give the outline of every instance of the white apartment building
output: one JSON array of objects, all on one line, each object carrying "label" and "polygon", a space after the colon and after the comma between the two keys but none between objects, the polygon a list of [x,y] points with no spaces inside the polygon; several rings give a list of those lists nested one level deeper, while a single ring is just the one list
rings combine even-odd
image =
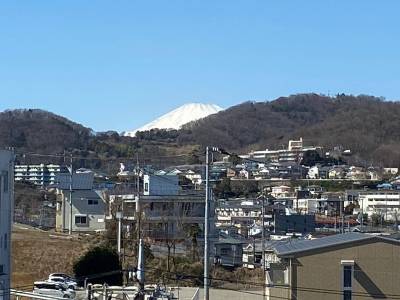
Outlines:
[{"label": "white apartment building", "polygon": [[400,220],[399,210],[400,206],[400,191],[394,190],[375,190],[373,191],[363,191],[359,193],[358,201],[360,205],[361,210],[369,216],[376,214],[383,216],[385,220],[390,221],[396,221],[396,214]]},{"label": "white apartment building", "polygon": [[320,203],[322,199],[308,198],[301,198],[293,201],[293,209],[294,209],[300,213],[305,214],[314,214],[320,212],[321,203],[320,205]]},{"label": "white apartment building", "polygon": [[13,151],[5,150],[0,150],[0,299],[5,300],[9,300],[10,296],[9,291],[10,287],[11,267],[10,255],[11,251],[11,231],[13,211],[14,202],[13,187],[13,173],[14,155]]},{"label": "white apartment building", "polygon": [[253,151],[245,155],[240,155],[240,157],[245,158],[251,158],[271,161],[272,162],[300,162],[303,156],[306,151],[317,150],[321,149],[320,147],[308,146],[307,147],[303,146],[303,139],[301,138],[298,140],[289,140],[287,149],[269,150],[269,149],[257,151]]},{"label": "white apartment building", "polygon": [[37,165],[14,165],[14,176],[15,182],[29,182],[39,186],[47,186],[52,185],[56,183],[56,176],[61,172],[68,172],[65,168],[59,165],[51,164],[41,164]]}]

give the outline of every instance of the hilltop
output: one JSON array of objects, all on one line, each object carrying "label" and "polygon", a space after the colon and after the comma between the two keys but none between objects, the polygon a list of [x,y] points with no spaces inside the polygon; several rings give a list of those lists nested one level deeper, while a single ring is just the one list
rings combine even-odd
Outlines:
[{"label": "hilltop", "polygon": [[[94,133],[91,129],[46,111],[38,110],[21,110],[0,112],[0,146],[15,146],[18,152],[33,152],[50,154],[61,153],[66,150],[87,158],[130,158],[134,160],[136,153],[147,159],[145,163],[159,166],[180,163],[198,162],[203,156],[203,146],[208,145],[216,145],[231,151],[240,152],[259,149],[276,149],[286,144],[288,140],[303,137],[306,145],[321,145],[327,150],[339,145],[353,152],[353,160],[366,165],[370,164],[390,166],[400,166],[400,122],[398,118],[400,114],[400,103],[375,97],[362,95],[358,96],[340,95],[330,97],[314,94],[300,94],[287,97],[281,97],[273,101],[257,102],[246,102],[184,125],[180,130],[153,129],[148,131],[137,132],[135,137],[121,136],[115,132]],[[100,168],[111,167],[100,160],[78,162],[87,167]],[[176,155],[177,158],[168,160],[162,157]],[[114,162],[113,167],[119,165]]]},{"label": "hilltop", "polygon": [[134,137],[137,131],[148,131],[152,129],[180,129],[184,125],[191,122],[201,119],[213,114],[217,113],[223,109],[216,105],[211,104],[195,103],[189,103],[179,107],[168,113],[145,125],[135,130],[123,133],[124,135]]},{"label": "hilltop", "polygon": [[380,98],[362,95],[358,96],[338,95],[334,97],[330,97],[313,94],[300,94],[287,97],[282,97],[273,101],[257,102],[246,102],[185,126],[179,133],[177,141],[182,144],[217,145],[231,150],[240,151],[255,149],[276,149],[287,143],[288,140],[303,137],[307,145],[319,145],[329,149],[335,146],[340,145],[347,149],[351,149],[354,154],[353,158],[361,162],[368,163],[383,164],[387,166],[400,166],[400,158],[398,154],[400,150],[400,121],[398,117],[400,113],[400,102],[386,101]]}]

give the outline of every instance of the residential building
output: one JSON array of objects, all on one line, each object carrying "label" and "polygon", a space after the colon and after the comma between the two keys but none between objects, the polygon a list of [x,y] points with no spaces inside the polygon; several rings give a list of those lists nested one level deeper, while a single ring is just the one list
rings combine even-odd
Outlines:
[{"label": "residential building", "polygon": [[274,221],[274,233],[297,233],[306,234],[314,232],[316,227],[315,222],[315,216],[311,214],[285,214],[287,215],[280,214],[276,214]]},{"label": "residential building", "polygon": [[202,182],[203,182],[201,173],[195,172],[196,171],[189,169],[191,170],[186,171],[184,175],[186,178],[190,180],[193,184],[197,186],[202,184]]},{"label": "residential building", "polygon": [[256,223],[260,221],[261,213],[261,208],[262,206],[259,200],[253,199],[232,199],[227,201],[219,200],[215,209],[216,219],[216,225],[219,227],[227,227],[234,226],[238,229],[238,233],[246,236],[251,227]]},{"label": "residential building", "polygon": [[337,174],[333,171],[331,171],[336,169],[330,166],[321,166],[320,163],[309,168],[307,175],[308,178],[311,179],[329,179],[330,173],[331,175],[335,175]]},{"label": "residential building", "polygon": [[[245,236],[260,236],[262,232],[262,204],[260,199],[234,199],[225,201],[218,201],[215,211],[216,215],[216,225],[220,228],[224,228],[234,226],[238,229],[238,233]],[[313,215],[303,214],[298,214],[293,210],[278,202],[273,203],[265,201],[264,212],[264,230],[279,233],[293,232],[300,233],[309,233],[315,231],[315,220]]]},{"label": "residential building", "polygon": [[147,174],[143,176],[144,188],[144,195],[148,196],[151,195],[163,196],[164,195],[176,195],[180,189],[179,182],[179,176],[175,175],[149,175]]},{"label": "residential building", "polygon": [[[259,268],[263,266],[262,253],[262,242],[258,240],[259,241],[254,241],[243,248],[243,267],[251,269]],[[266,240],[264,245],[265,257],[265,267],[268,269],[271,263],[275,263],[279,261],[275,253],[275,246],[282,243],[285,243],[289,240]]]},{"label": "residential building", "polygon": [[305,187],[305,190],[309,191],[312,196],[315,197],[319,197],[320,194],[321,196],[321,193],[325,192],[325,188],[321,186],[315,185],[312,185]]},{"label": "residential building", "polygon": [[294,201],[293,202],[293,209],[302,214],[314,214],[320,212],[321,203],[318,201],[321,199],[311,198],[307,197],[309,198],[299,198]]},{"label": "residential building", "polygon": [[233,178],[237,176],[238,173],[236,169],[234,168],[227,168],[226,172],[226,176],[229,178]]},{"label": "residential building", "polygon": [[[192,226],[198,227],[200,232],[204,232],[205,192],[200,190],[183,190],[179,185],[178,175],[167,175],[163,176],[149,175],[144,175],[144,195],[130,194],[126,194],[110,195],[109,212],[108,219],[114,218],[113,212],[120,210],[123,212],[123,219],[126,224],[136,225],[139,219],[141,220],[140,226],[142,231],[151,239],[160,240],[170,239],[171,240],[183,240],[188,238],[187,229]],[[214,232],[214,205],[210,198],[210,232]]]},{"label": "residential building", "polygon": [[365,169],[361,167],[351,166],[348,171],[346,175],[347,180],[348,179],[355,180],[363,180],[370,179],[370,178],[369,174],[365,171]]},{"label": "residential building", "polygon": [[70,223],[73,232],[84,232],[105,231],[105,214],[106,208],[105,197],[102,191],[93,189],[93,173],[87,172],[82,173],[74,173],[72,177],[72,189],[70,190],[70,180],[71,178],[69,174],[60,174],[59,184],[56,190],[56,198],[57,202],[56,211],[56,231],[68,231],[70,228]]},{"label": "residential building", "polygon": [[393,299],[396,295],[400,295],[399,275],[398,271],[400,267],[400,241],[391,238],[357,233],[346,233],[310,240],[293,240],[289,243],[280,244],[274,247],[275,254],[278,259],[276,263],[271,263],[267,275],[267,286],[266,291],[267,299],[297,299],[301,300],[338,299]]},{"label": "residential building", "polygon": [[220,265],[224,267],[241,267],[243,262],[243,246],[247,243],[241,238],[235,238],[234,236],[230,236],[222,233],[220,233],[219,239],[213,243],[214,245],[215,253],[214,260],[215,264]]},{"label": "residential building", "polygon": [[13,195],[14,179],[13,175],[14,167],[14,155],[13,151],[7,150],[0,150],[0,299],[7,300],[11,299],[9,291],[10,287],[11,269],[11,230],[13,213],[14,203],[14,193]]},{"label": "residential building", "polygon": [[368,191],[362,191],[359,193],[358,200],[359,205],[362,212],[368,214],[369,218],[374,214],[382,216],[385,220],[390,221],[395,221],[398,219],[400,204],[400,190],[370,190]]},{"label": "residential building", "polygon": [[70,189],[70,187],[74,190],[89,190],[93,188],[94,178],[94,173],[88,170],[84,172],[77,172],[72,174],[72,177],[70,173],[71,172],[67,172],[59,173],[56,176],[56,182],[53,187],[55,187],[62,190],[66,190]]},{"label": "residential building", "polygon": [[261,161],[280,162],[301,162],[303,156],[306,151],[316,151],[322,149],[319,147],[312,147],[304,146],[302,138],[298,140],[289,140],[287,149],[271,150],[268,149],[259,151],[252,151],[246,155],[242,155],[239,157],[246,158],[250,158],[257,159]]},{"label": "residential building", "polygon": [[32,183],[39,186],[44,187],[56,184],[56,177],[59,173],[68,171],[65,167],[59,165],[53,164],[40,164],[38,165],[14,165],[14,176],[15,182],[27,182]]},{"label": "residential building", "polygon": [[399,170],[399,168],[395,168],[391,167],[393,168],[383,168],[383,173],[387,175],[394,175],[398,174]]},{"label": "residential building", "polygon": [[293,197],[294,196],[294,192],[293,192],[291,187],[289,186],[279,185],[281,186],[273,186],[271,189],[271,196],[275,197],[277,199]]},{"label": "residential building", "polygon": [[331,179],[341,179],[345,178],[346,173],[345,170],[344,166],[334,166],[329,170],[328,174],[328,178]]}]

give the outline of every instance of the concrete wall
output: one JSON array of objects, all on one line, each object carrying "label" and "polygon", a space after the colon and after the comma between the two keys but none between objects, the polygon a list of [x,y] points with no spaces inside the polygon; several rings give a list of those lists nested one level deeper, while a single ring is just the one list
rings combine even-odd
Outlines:
[{"label": "concrete wall", "polygon": [[13,173],[14,168],[13,165],[14,156],[13,152],[5,150],[0,150],[0,299],[8,300],[10,297],[8,292],[10,285],[11,266],[10,264],[11,242],[11,228],[14,204],[13,197],[14,176]]},{"label": "concrete wall", "polygon": [[[292,260],[292,282],[293,286],[297,286],[297,290],[293,290],[292,299],[342,299],[340,293],[342,290],[342,269],[341,260],[354,260],[353,293],[353,299],[367,299],[382,298],[391,299],[391,295],[400,295],[400,246],[394,243],[376,242],[371,242],[367,244],[359,243],[347,248],[337,248],[331,251],[324,251]],[[316,292],[315,289],[320,289],[320,292]],[[358,297],[355,293],[359,293]]]}]

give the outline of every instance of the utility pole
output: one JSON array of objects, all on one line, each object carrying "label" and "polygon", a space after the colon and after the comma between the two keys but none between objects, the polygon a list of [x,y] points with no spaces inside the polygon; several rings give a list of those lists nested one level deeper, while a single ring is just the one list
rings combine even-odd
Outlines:
[{"label": "utility pole", "polygon": [[144,299],[143,294],[144,290],[145,278],[145,265],[144,246],[143,241],[141,238],[139,241],[138,264],[136,276],[139,283],[139,293],[141,294],[143,298],[140,299]]},{"label": "utility pole", "polygon": [[206,179],[205,202],[205,214],[204,235],[204,300],[209,300],[209,251],[208,247],[209,223],[209,148],[207,145],[206,150],[206,171],[205,175]]},{"label": "utility pole", "polygon": [[209,178],[210,156],[211,153],[216,152],[224,154],[231,155],[231,154],[222,149],[215,147],[210,147],[206,146],[206,170],[205,174],[206,180],[205,203],[205,209],[204,232],[204,279],[204,300],[209,300],[209,281],[210,283],[209,276],[209,226],[210,194]]},{"label": "utility pole", "polygon": [[119,210],[116,214],[116,216],[118,220],[118,224],[117,239],[117,250],[120,260],[121,258],[121,230],[122,212],[120,211]]},{"label": "utility pole", "polygon": [[341,197],[343,196],[339,196],[340,206],[341,225],[341,233],[345,233],[344,216],[344,198]]},{"label": "utility pole", "polygon": [[[266,293],[265,294],[266,280],[266,273],[265,275],[266,269],[265,250],[265,224],[264,220],[265,212],[265,203],[264,201],[265,199],[263,195],[261,199],[262,201],[262,210],[261,214],[262,230],[262,258],[263,278],[263,299],[265,299]],[[275,225],[274,223],[274,227],[275,229]]]},{"label": "utility pole", "polygon": [[[63,196],[62,201],[62,232],[64,233],[66,230],[66,202],[65,197],[66,196],[62,195]],[[65,156],[66,154],[64,149],[63,157],[64,163],[64,167],[66,164],[66,158]]]},{"label": "utility pole", "polygon": [[69,223],[69,235],[73,234],[72,233],[72,224],[73,216],[72,218],[73,201],[72,197],[73,181],[73,157],[71,152],[70,157],[70,179],[69,190],[70,206]]},{"label": "utility pole", "polygon": [[137,222],[137,240],[140,241],[141,237],[141,214],[140,195],[140,170],[138,153],[136,153],[136,186],[137,192],[136,207],[137,217],[138,215]]},{"label": "utility pole", "polygon": [[361,203],[361,232],[363,232],[363,225],[364,217],[363,208],[364,210],[363,205],[363,197],[361,200],[362,205]]}]

